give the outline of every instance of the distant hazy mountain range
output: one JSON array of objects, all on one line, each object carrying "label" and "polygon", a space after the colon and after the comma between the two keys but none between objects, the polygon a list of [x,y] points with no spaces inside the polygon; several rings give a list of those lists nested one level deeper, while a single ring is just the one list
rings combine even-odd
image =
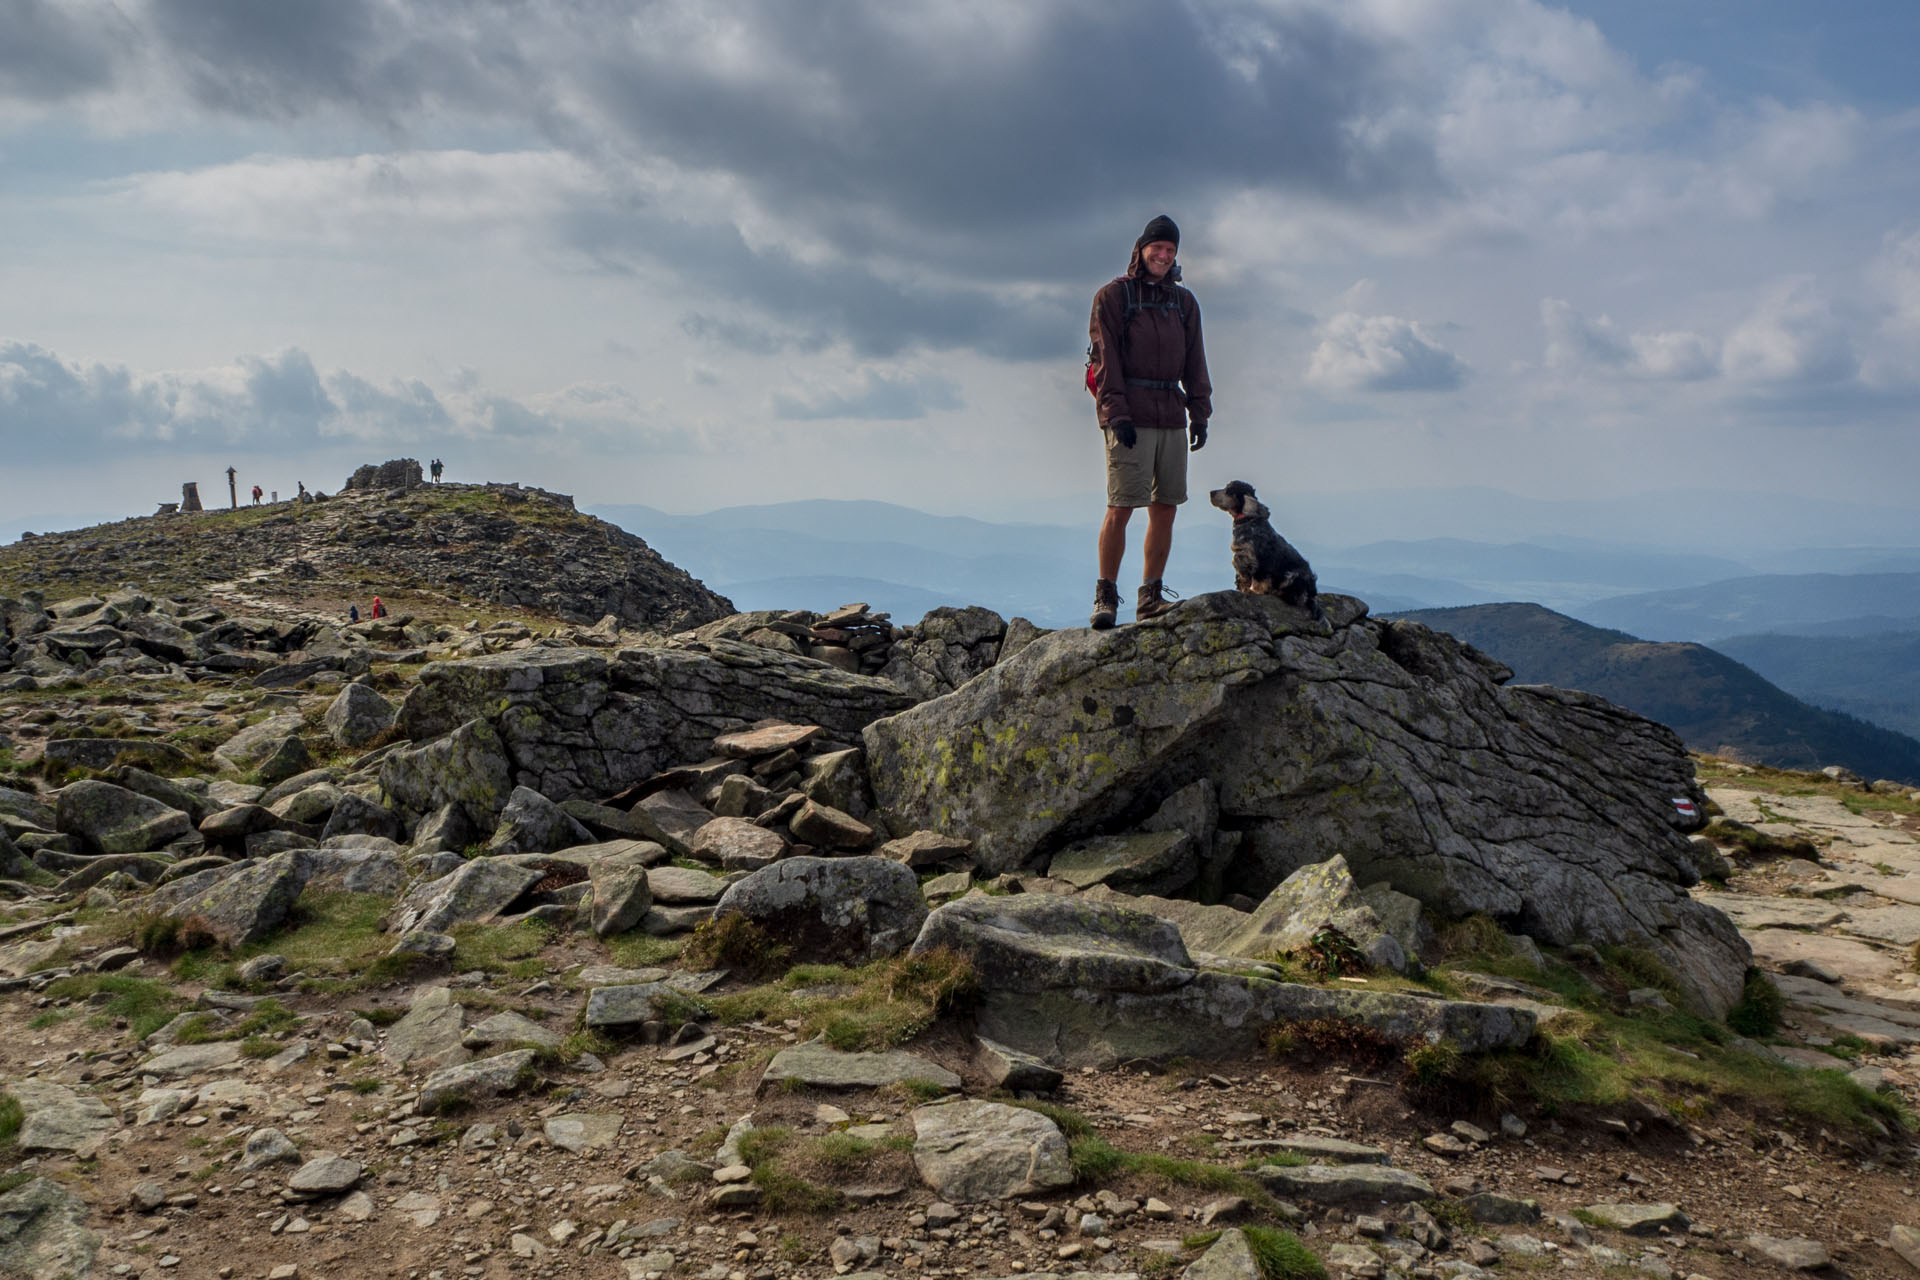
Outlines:
[{"label": "distant hazy mountain range", "polygon": [[[1527,600],[1596,625],[1662,640],[1724,641],[1723,645],[1795,697],[1900,730],[1920,729],[1920,684],[1910,646],[1866,637],[1883,632],[1920,633],[1920,547],[1854,547],[1769,550],[1763,562],[1568,536],[1544,536],[1520,542],[1396,538],[1340,547],[1314,543],[1279,511],[1274,521],[1313,561],[1323,590],[1357,594],[1379,613]],[[937,516],[889,503],[812,500],[678,516],[638,505],[587,508],[633,533],[741,608],[829,608],[858,599],[910,623],[938,605],[978,604],[1049,627],[1083,626],[1091,599],[1095,505],[1083,527]],[[1196,503],[1182,513],[1166,580],[1183,595],[1229,588],[1228,524],[1223,514]],[[1309,527],[1329,517],[1332,499],[1288,499],[1291,519]],[[1139,574],[1137,532],[1121,582],[1127,602]],[[1382,527],[1403,527],[1407,514],[1383,500],[1374,504]],[[1759,641],[1762,631],[1812,638],[1805,644]],[[1489,499],[1511,507],[1511,496],[1488,491]]]},{"label": "distant hazy mountain range", "polygon": [[1462,639],[1512,667],[1518,681],[1587,690],[1672,727],[1689,747],[1783,767],[1816,768],[1839,763],[1868,778],[1890,778],[1920,786],[1920,741],[1836,711],[1807,705],[1729,657],[1699,644],[1646,642],[1622,631],[1601,629],[1533,604],[1508,603],[1410,612],[1403,615]]},{"label": "distant hazy mountain range", "polygon": [[1857,636],[1897,630],[1920,630],[1920,572],[1878,572],[1750,576],[1606,599],[1572,611],[1586,621],[1655,639],[1712,642],[1725,637],[1768,632],[1807,635]]},{"label": "distant hazy mountain range", "polygon": [[1713,648],[1741,662],[1780,687],[1813,704],[1837,710],[1920,739],[1920,629],[1854,637],[1799,636],[1772,634],[1734,637],[1713,642]]},{"label": "distant hazy mountain range", "polygon": [[[1049,626],[1080,625],[1091,600],[1095,515],[1083,526],[993,522],[963,517],[935,516],[886,502],[813,500],[677,516],[639,505],[588,507],[588,511],[643,537],[666,557],[745,607],[821,607],[849,594],[913,620],[934,603],[981,604]],[[1391,540],[1344,547],[1316,545],[1276,516],[1278,526],[1313,560],[1323,590],[1358,594],[1378,611],[1526,598],[1566,609],[1619,595],[1748,574],[1751,568],[1737,560],[1563,537],[1515,543],[1479,542],[1461,539]],[[1227,517],[1196,502],[1181,517],[1167,574],[1168,584],[1186,595],[1229,587]],[[1138,533],[1121,584],[1138,581]]]}]

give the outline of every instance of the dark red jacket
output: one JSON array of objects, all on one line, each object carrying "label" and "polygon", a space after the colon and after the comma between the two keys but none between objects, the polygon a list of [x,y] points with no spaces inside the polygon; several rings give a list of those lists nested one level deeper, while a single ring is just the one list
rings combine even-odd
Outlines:
[{"label": "dark red jacket", "polygon": [[[1204,423],[1211,418],[1211,385],[1204,353],[1199,305],[1192,292],[1170,280],[1157,284],[1145,272],[1138,247],[1131,255],[1126,276],[1108,283],[1095,296],[1090,321],[1098,419],[1102,426],[1129,419],[1139,428],[1185,428],[1189,422]],[[1179,383],[1181,387],[1157,388],[1127,384],[1129,379]],[[1127,320],[1127,285],[1130,280],[1138,308]]]}]

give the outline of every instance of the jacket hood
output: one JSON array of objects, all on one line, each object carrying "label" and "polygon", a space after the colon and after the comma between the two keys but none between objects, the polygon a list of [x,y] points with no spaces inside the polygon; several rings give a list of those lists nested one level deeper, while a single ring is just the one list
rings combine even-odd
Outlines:
[{"label": "jacket hood", "polygon": [[[1143,246],[1137,246],[1132,250],[1125,275],[1132,278],[1147,280],[1151,279],[1145,271],[1142,259]],[[1181,268],[1177,258],[1165,279],[1155,283],[1179,283],[1182,278]]]}]

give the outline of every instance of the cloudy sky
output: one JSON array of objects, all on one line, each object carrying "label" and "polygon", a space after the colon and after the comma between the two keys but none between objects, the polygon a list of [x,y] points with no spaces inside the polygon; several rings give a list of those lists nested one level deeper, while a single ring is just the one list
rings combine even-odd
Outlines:
[{"label": "cloudy sky", "polygon": [[641,502],[680,512],[805,497],[877,498],[946,513],[1075,518],[1101,483],[1090,402],[1080,384],[1088,301],[1156,212],[1180,222],[1185,273],[1204,309],[1218,417],[1195,479],[1249,478],[1271,494],[1487,485],[1537,497],[1606,498],[1691,485],[1911,506],[1920,457],[1920,7],[1907,0],[1575,0],[811,0],[284,0],[0,0],[0,521],[146,512],[189,479],[332,489],[359,461],[443,456],[453,479],[518,479],[599,503]]}]

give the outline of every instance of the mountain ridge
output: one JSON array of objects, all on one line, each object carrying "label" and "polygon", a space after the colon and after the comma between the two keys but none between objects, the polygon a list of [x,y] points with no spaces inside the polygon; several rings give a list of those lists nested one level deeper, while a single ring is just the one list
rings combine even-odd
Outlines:
[{"label": "mountain ridge", "polygon": [[1393,614],[1453,635],[1514,669],[1516,681],[1586,690],[1669,726],[1693,749],[1775,767],[1814,769],[1838,763],[1868,778],[1889,778],[1920,787],[1920,741],[1842,713],[1810,706],[1733,659],[1699,643],[1646,641],[1623,631],[1604,629],[1531,603],[1504,603]]}]

